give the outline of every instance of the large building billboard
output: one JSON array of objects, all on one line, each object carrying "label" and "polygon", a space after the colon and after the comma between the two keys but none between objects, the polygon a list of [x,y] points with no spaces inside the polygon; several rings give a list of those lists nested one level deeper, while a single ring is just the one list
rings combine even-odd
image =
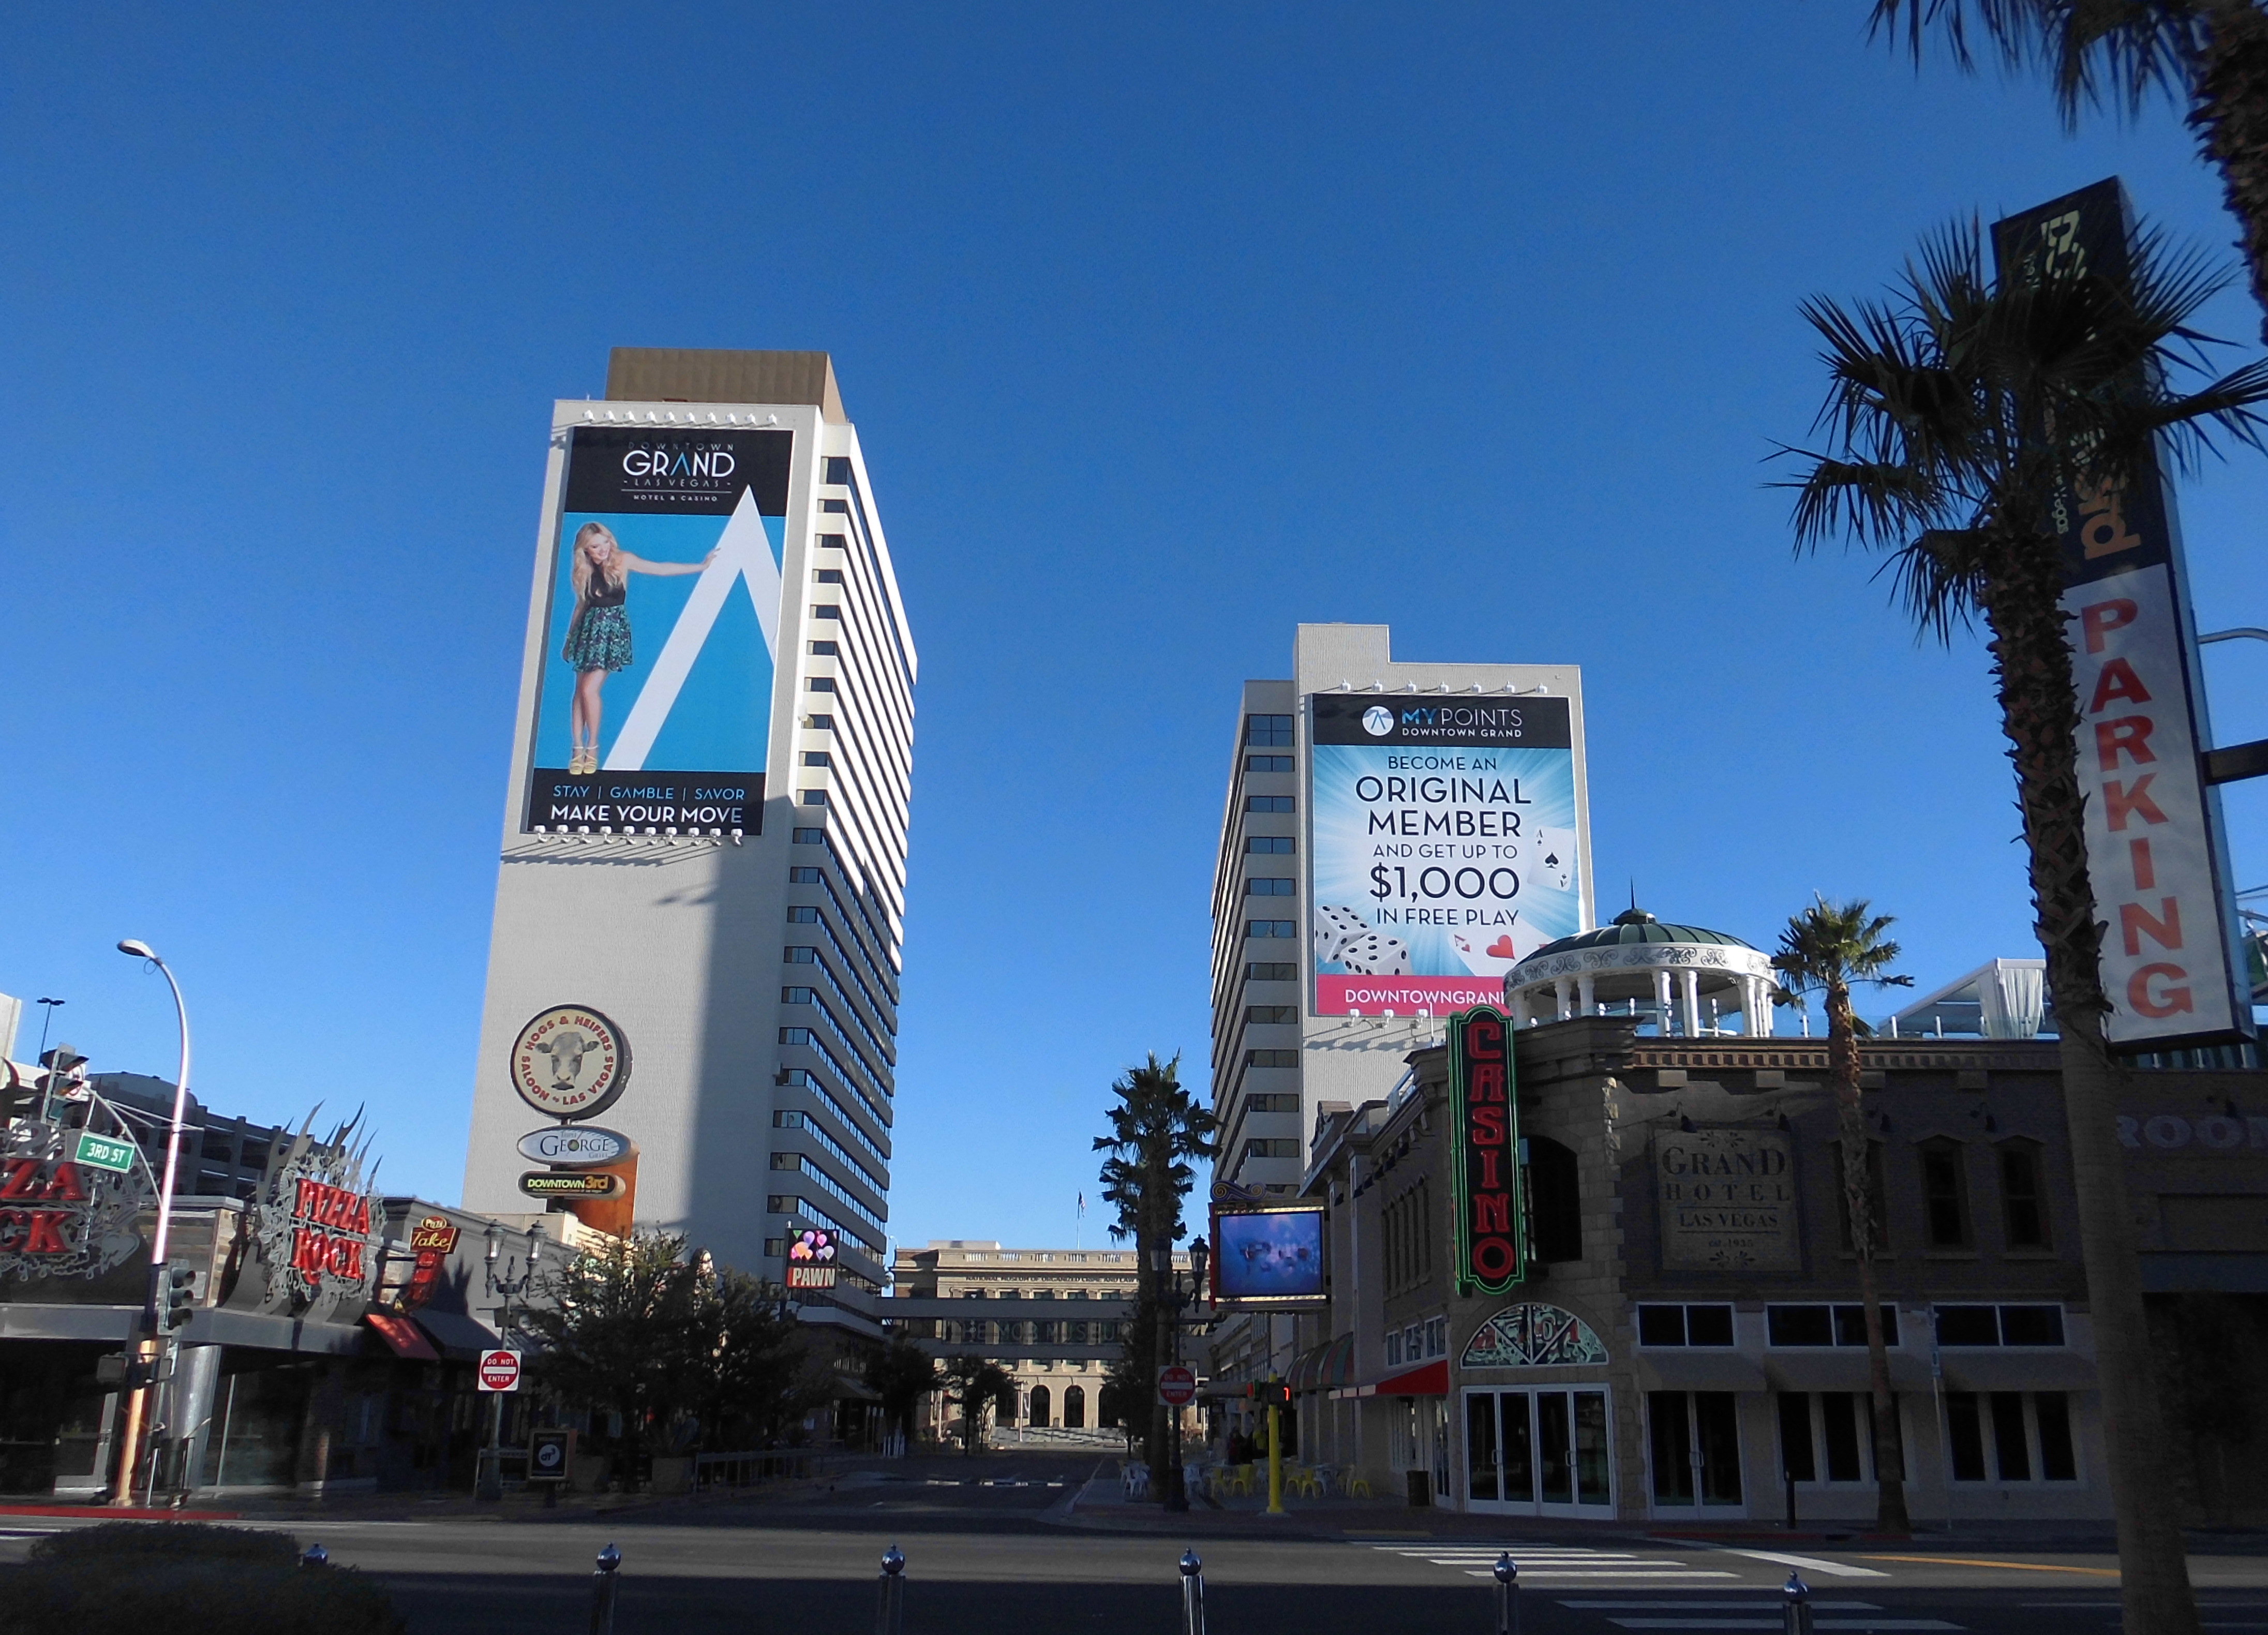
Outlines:
[{"label": "large building billboard", "polygon": [[[2218,792],[2205,784],[2200,757],[2210,736],[2174,500],[2153,460],[2126,485],[2059,491],[2053,498],[2064,557],[2064,595],[2078,700],[2077,770],[2086,806],[2088,865],[2097,919],[2105,926],[2100,955],[2110,1042],[2131,1049],[2158,1049],[2250,1037],[2254,1032],[2235,918]],[[2123,186],[2114,178],[1995,224],[1995,254],[2004,279],[2091,270],[2121,281],[2128,276],[2132,224]]]},{"label": "large building billboard", "polygon": [[762,820],[782,595],[781,565],[793,431],[780,430],[678,431],[580,427],[570,431],[562,506],[548,536],[549,603],[525,826],[551,829],[759,829]]},{"label": "large building billboard", "polygon": [[1550,696],[1449,699],[1316,693],[1309,698],[1308,894],[1314,1015],[1447,1013],[1501,1000],[1504,974],[1545,942],[1584,930],[1587,862],[1582,857],[1571,700]]}]

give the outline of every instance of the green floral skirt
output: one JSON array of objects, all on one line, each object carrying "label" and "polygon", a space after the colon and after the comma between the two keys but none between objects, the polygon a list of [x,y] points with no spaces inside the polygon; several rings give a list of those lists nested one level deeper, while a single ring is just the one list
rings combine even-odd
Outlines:
[{"label": "green floral skirt", "polygon": [[562,659],[579,673],[602,670],[610,673],[628,668],[633,662],[631,634],[624,607],[617,606],[588,607],[576,619],[562,651]]}]

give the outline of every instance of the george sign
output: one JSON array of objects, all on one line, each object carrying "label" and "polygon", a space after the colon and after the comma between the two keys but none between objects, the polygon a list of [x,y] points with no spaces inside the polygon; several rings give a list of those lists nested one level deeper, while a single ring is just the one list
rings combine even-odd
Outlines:
[{"label": "george sign", "polygon": [[74,1155],[77,1163],[122,1175],[132,1173],[138,1151],[136,1145],[131,1141],[98,1135],[91,1131],[82,1131],[77,1136]]},{"label": "george sign", "polygon": [[532,1430],[529,1437],[526,1479],[531,1482],[564,1483],[570,1478],[576,1433],[572,1428],[547,1427]]},{"label": "george sign", "polygon": [[516,1392],[519,1386],[521,1376],[521,1353],[512,1350],[497,1349],[482,1351],[478,1358],[476,1366],[476,1381],[478,1390],[486,1393]]},{"label": "george sign", "polygon": [[512,1080],[522,1101],[540,1112],[565,1121],[595,1116],[619,1099],[631,1072],[630,1049],[621,1029],[606,1015],[588,1006],[558,1005],[540,1013],[522,1027],[510,1052]]},{"label": "george sign", "polygon": [[[2205,783],[2200,757],[2211,737],[2173,497],[2156,460],[2148,457],[2125,488],[2060,488],[2052,498],[2064,561],[2064,596],[2079,710],[2076,751],[2095,918],[2105,927],[2100,954],[2110,1042],[2147,1050],[2250,1038],[2254,1032],[2218,792]],[[2131,275],[2132,211],[2122,183],[2115,177],[1994,224],[1995,263],[2003,280],[2092,272],[2123,285]]]},{"label": "george sign", "polygon": [[794,433],[787,430],[585,427],[569,431],[561,512],[546,522],[542,667],[536,690],[526,824],[530,829],[762,830],[783,585],[781,569]]},{"label": "george sign", "polygon": [[1194,1371],[1186,1366],[1175,1365],[1160,1367],[1157,1377],[1157,1399],[1166,1405],[1177,1408],[1188,1405],[1197,1396],[1197,1382]]},{"label": "george sign", "polygon": [[616,1163],[630,1155],[636,1147],[629,1137],[614,1131],[590,1125],[550,1127],[528,1133],[519,1139],[516,1148],[524,1158],[557,1168],[598,1167]]},{"label": "george sign", "polygon": [[535,1197],[586,1199],[615,1197],[625,1190],[624,1179],[618,1175],[559,1171],[525,1172],[519,1178],[519,1189],[526,1195]]},{"label": "george sign", "polygon": [[1504,1294],[1521,1280],[1524,1270],[1527,1226],[1521,1192],[1517,1101],[1511,1030],[1505,1016],[1492,1006],[1479,1006],[1454,1015],[1449,1023],[1449,1074],[1454,1149],[1455,1274],[1460,1293]]},{"label": "george sign", "polygon": [[1562,696],[1428,698],[1368,694],[1315,694],[1307,699],[1310,740],[1308,862],[1314,1015],[1443,1013],[1501,998],[1503,980],[1518,959],[1592,924],[1575,700]]},{"label": "george sign", "polygon": [[1210,1275],[1213,1298],[1222,1305],[1242,1309],[1322,1309],[1329,1305],[1324,1249],[1324,1211],[1320,1202],[1305,1202],[1238,1206],[1226,1202],[1215,1204],[1211,1224],[1213,1247]]},{"label": "george sign", "polygon": [[1776,1131],[1740,1128],[1703,1128],[1693,1131],[1658,1130],[1653,1142],[1663,1267],[1668,1269],[1801,1270],[1802,1263],[1792,1137]]}]

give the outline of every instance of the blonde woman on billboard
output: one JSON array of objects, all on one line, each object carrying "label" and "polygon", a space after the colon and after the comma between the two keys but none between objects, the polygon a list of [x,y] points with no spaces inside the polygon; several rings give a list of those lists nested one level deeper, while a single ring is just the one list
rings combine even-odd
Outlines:
[{"label": "blonde woman on billboard", "polygon": [[599,768],[603,684],[608,675],[633,663],[632,637],[626,609],[628,575],[681,576],[700,573],[718,554],[714,549],[699,563],[650,562],[623,549],[610,529],[598,522],[585,523],[575,537],[570,576],[578,600],[561,657],[578,673],[571,708],[572,750],[567,771],[571,775],[595,773]]}]

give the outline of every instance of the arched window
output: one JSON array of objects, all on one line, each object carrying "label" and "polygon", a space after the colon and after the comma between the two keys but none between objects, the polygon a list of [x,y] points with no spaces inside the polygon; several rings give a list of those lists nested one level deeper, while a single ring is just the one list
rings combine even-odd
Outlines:
[{"label": "arched window", "polygon": [[1526,1138],[1530,1204],[1533,1211],[1531,1248],[1535,1258],[1542,1263],[1577,1262],[1584,1258],[1579,1159],[1572,1149],[1547,1137],[1530,1136]]},{"label": "arched window", "polygon": [[1050,1425],[1051,1397],[1049,1388],[1042,1385],[1033,1387],[1029,1396],[1029,1410],[1028,1423],[1032,1427],[1045,1428]]},{"label": "arched window", "polygon": [[1063,1423],[1064,1427],[1072,1429],[1086,1428],[1086,1396],[1082,1387],[1073,1385],[1067,1388],[1064,1393]]}]

